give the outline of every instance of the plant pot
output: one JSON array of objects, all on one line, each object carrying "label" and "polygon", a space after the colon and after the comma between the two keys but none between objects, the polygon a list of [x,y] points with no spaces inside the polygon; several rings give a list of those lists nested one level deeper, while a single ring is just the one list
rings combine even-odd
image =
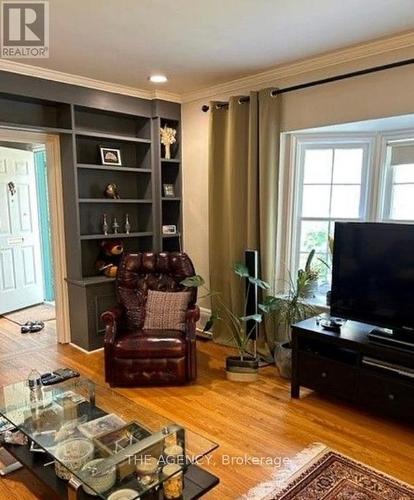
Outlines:
[{"label": "plant pot", "polygon": [[257,381],[259,364],[257,358],[249,357],[249,356],[241,358],[236,356],[226,358],[226,375],[228,380],[240,382],[252,382]]},{"label": "plant pot", "polygon": [[[178,151],[178,144],[177,142],[170,145],[170,159],[175,159],[177,155]],[[165,145],[161,144],[161,159],[165,159],[167,158],[166,153],[166,149]]]},{"label": "plant pot", "polygon": [[289,379],[291,378],[292,366],[292,353],[291,344],[288,342],[277,344],[274,355],[275,363],[279,371],[281,377]]}]

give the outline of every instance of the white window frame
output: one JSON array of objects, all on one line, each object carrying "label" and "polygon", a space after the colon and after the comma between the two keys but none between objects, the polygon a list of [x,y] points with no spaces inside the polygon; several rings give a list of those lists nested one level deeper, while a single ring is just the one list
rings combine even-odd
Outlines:
[{"label": "white window frame", "polygon": [[390,152],[393,145],[399,144],[414,145],[414,129],[410,129],[393,133],[381,134],[380,139],[380,152],[378,165],[378,169],[380,172],[380,181],[378,215],[377,220],[392,223],[413,223],[413,220],[392,219],[390,216],[391,208],[391,194],[393,181],[393,177],[391,165],[391,157]]},{"label": "white window frame", "polygon": [[297,171],[296,180],[296,194],[293,212],[293,224],[292,233],[293,237],[292,246],[293,271],[297,270],[299,266],[300,256],[300,238],[302,222],[307,220],[324,221],[328,222],[333,219],[330,217],[305,217],[301,216],[303,203],[304,168],[305,156],[306,151],[312,149],[344,149],[361,148],[363,152],[361,179],[361,190],[359,212],[358,218],[337,218],[337,220],[350,221],[355,221],[366,220],[370,217],[368,200],[371,195],[368,182],[372,153],[372,137],[368,138],[347,138],[346,142],[337,138],[334,140],[330,140],[325,137],[324,140],[298,140],[297,145],[298,160],[296,166]]},{"label": "white window frame", "polygon": [[308,147],[317,147],[330,145],[332,147],[345,145],[349,147],[364,145],[364,163],[361,187],[363,191],[361,207],[365,210],[367,220],[374,220],[375,216],[372,212],[372,206],[374,205],[373,194],[366,179],[372,178],[371,168],[376,148],[377,134],[355,133],[336,133],[310,134],[282,133],[281,138],[281,162],[279,192],[279,210],[277,238],[278,243],[277,250],[276,282],[277,292],[284,293],[291,274],[296,272],[297,262],[297,256],[299,252],[299,226],[298,221],[302,204],[301,195],[302,187],[304,150]]}]

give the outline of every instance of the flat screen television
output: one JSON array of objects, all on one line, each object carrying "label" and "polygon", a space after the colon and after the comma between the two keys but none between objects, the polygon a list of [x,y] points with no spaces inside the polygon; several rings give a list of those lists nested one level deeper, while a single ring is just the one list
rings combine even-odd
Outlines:
[{"label": "flat screen television", "polygon": [[335,229],[332,280],[331,315],[358,321],[393,330],[400,333],[406,332],[414,343],[414,224],[336,222]]}]

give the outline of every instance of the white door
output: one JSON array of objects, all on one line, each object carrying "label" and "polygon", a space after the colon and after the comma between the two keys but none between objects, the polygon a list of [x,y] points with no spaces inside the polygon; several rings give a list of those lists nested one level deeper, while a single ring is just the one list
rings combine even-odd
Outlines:
[{"label": "white door", "polygon": [[39,232],[34,163],[32,152],[4,147],[0,147],[0,315],[19,309],[43,302],[43,290]]}]

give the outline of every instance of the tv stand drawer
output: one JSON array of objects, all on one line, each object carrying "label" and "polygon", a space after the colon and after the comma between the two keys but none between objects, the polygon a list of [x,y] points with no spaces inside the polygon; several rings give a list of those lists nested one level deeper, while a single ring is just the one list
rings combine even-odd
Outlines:
[{"label": "tv stand drawer", "polygon": [[342,398],[348,399],[352,399],[354,395],[354,389],[357,377],[356,373],[356,369],[348,364],[332,360],[331,359],[305,352],[299,352],[298,365],[300,385],[322,392],[329,393]]},{"label": "tv stand drawer", "polygon": [[402,417],[409,417],[414,415],[414,384],[398,381],[388,377],[375,374],[363,368],[360,373],[357,398],[359,402],[375,409],[381,408],[384,411]]}]

